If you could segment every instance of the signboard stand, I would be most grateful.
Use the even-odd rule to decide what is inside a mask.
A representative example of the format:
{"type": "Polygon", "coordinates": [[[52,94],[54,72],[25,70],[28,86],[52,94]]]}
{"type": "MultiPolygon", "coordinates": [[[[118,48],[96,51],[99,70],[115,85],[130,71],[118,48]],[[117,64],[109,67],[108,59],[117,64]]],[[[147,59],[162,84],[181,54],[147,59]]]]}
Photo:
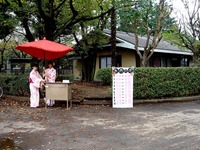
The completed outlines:
{"type": "Polygon", "coordinates": [[[134,67],[126,68],[128,67],[112,67],[112,100],[113,108],[133,108],[133,83],[134,71],[134,67]]]}

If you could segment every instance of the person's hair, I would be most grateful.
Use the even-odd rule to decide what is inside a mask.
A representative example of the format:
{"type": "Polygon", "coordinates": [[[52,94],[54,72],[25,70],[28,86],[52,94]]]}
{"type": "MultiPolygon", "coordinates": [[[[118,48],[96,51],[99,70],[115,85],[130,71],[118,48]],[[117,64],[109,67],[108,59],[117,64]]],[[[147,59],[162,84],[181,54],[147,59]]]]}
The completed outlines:
{"type": "Polygon", "coordinates": [[[30,65],[32,66],[30,67],[38,67],[38,64],[34,63],[30,65]]]}
{"type": "Polygon", "coordinates": [[[48,64],[49,66],[50,64],[53,65],[53,61],[49,61],[48,64]]]}

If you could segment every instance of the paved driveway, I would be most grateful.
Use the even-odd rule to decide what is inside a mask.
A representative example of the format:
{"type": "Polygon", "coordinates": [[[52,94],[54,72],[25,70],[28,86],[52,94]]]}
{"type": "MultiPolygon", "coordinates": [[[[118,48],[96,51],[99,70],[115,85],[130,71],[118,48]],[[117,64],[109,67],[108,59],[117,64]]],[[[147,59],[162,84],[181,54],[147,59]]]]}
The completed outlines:
{"type": "Polygon", "coordinates": [[[51,108],[47,109],[43,108],[33,109],[26,107],[10,107],[0,106],[0,139],[10,138],[14,140],[15,144],[25,150],[31,149],[34,150],[65,150],[69,149],[78,150],[153,150],[200,150],[200,102],[190,102],[188,103],[170,103],[141,105],[135,105],[133,109],[112,109],[111,107],[95,106],[78,106],[69,111],[65,110],[65,108],[51,108]]]}

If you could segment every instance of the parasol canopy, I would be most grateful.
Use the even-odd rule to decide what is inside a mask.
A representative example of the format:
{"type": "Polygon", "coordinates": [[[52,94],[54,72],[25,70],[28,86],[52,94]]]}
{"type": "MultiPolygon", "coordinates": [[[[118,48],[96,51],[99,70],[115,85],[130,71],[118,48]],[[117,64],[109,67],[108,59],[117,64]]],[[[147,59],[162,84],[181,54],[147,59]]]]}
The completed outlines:
{"type": "Polygon", "coordinates": [[[23,44],[17,46],[16,49],[20,50],[26,53],[31,55],[31,56],[45,60],[53,60],[63,56],[67,53],[74,49],[65,45],[50,41],[45,38],[42,40],[40,40],[27,43],[23,44]]]}

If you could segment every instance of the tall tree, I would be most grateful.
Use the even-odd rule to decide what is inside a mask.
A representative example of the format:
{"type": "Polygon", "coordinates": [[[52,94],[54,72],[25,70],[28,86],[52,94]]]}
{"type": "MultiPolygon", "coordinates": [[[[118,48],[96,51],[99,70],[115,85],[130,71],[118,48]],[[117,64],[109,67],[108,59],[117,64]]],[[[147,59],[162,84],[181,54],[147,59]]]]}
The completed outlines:
{"type": "Polygon", "coordinates": [[[41,38],[45,35],[48,40],[56,40],[59,36],[71,34],[72,28],[77,24],[81,22],[85,22],[101,18],[111,10],[109,8],[102,11],[101,7],[107,6],[107,1],[102,2],[102,0],[86,0],[88,1],[80,0],[75,0],[77,1],[71,0],[28,0],[24,1],[18,0],[14,1],[10,0],[4,0],[10,7],[10,11],[15,13],[15,18],[19,21],[19,25],[23,28],[25,32],[25,36],[28,41],[33,41],[37,38],[41,38]]]}
{"type": "MultiPolygon", "coordinates": [[[[162,36],[163,30],[166,30],[166,26],[168,29],[168,26],[173,24],[169,24],[169,20],[172,9],[172,8],[167,2],[167,0],[161,0],[157,3],[153,0],[147,0],[145,1],[141,0],[135,1],[129,0],[125,2],[124,2],[121,7],[123,7],[119,10],[119,14],[121,22],[124,21],[122,25],[132,29],[131,30],[127,30],[133,32],[135,36],[134,38],[135,42],[135,49],[140,59],[140,66],[143,67],[147,66],[147,64],[150,58],[153,54],[154,50],[162,39],[163,35],[162,36]],[[146,41],[144,49],[141,52],[139,49],[139,36],[143,36],[146,37],[146,41]]],[[[123,28],[124,31],[127,28],[123,28]]]]}
{"type": "Polygon", "coordinates": [[[4,69],[5,64],[7,59],[15,57],[20,58],[26,58],[27,54],[20,51],[16,51],[15,49],[16,45],[17,45],[23,42],[24,37],[20,35],[13,32],[14,33],[10,34],[6,37],[0,41],[0,71],[3,67],[4,69]]]}
{"type": "Polygon", "coordinates": [[[97,50],[101,48],[102,46],[103,45],[109,43],[109,39],[105,36],[101,30],[97,29],[93,30],[88,33],[87,32],[86,30],[83,30],[84,29],[84,25],[81,25],[82,28],[82,39],[79,41],[75,32],[74,31],[74,36],[77,43],[75,49],[76,55],[77,53],[80,57],[81,55],[82,67],[82,80],[89,81],[93,81],[95,72],[96,66],[97,50]]]}
{"type": "Polygon", "coordinates": [[[194,66],[199,66],[200,64],[200,1],[198,0],[194,0],[192,4],[191,1],[187,0],[182,0],[182,2],[184,5],[185,10],[183,11],[181,11],[181,16],[178,12],[177,14],[180,15],[176,17],[179,18],[180,18],[177,25],[175,25],[171,28],[171,32],[170,33],[166,33],[165,36],[166,40],[168,40],[182,48],[191,50],[193,53],[193,60],[191,64],[189,65],[194,66]]]}

